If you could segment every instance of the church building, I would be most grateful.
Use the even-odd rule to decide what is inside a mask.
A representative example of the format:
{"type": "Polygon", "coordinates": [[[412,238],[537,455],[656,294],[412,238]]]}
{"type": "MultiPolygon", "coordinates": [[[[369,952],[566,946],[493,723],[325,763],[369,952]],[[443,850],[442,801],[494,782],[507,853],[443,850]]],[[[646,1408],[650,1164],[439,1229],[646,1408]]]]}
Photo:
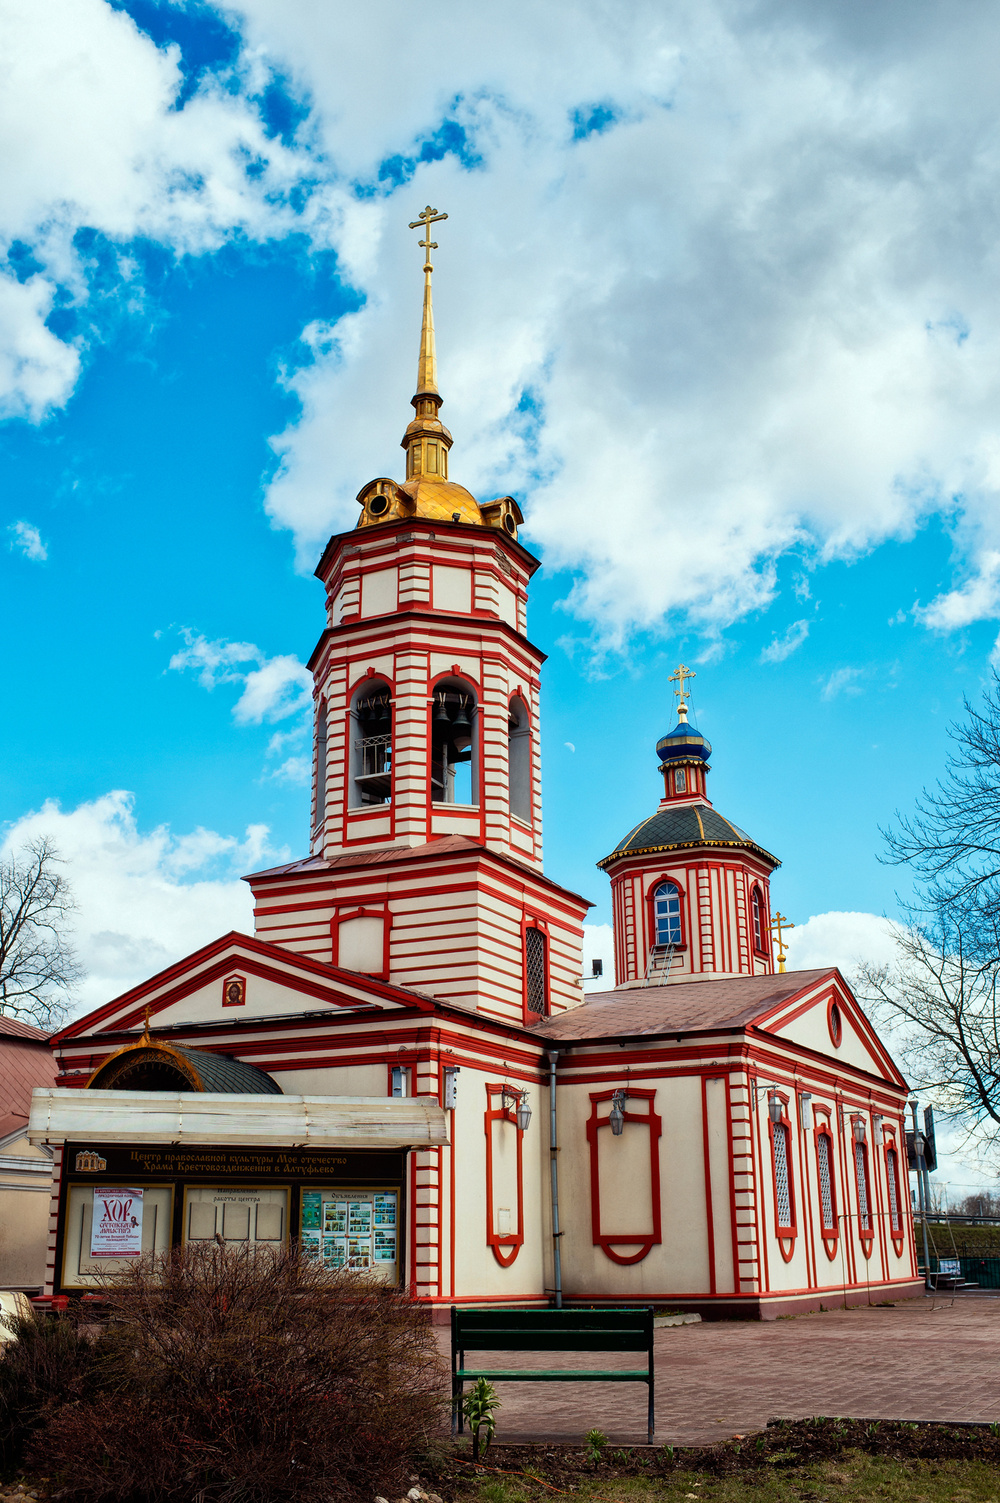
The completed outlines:
{"type": "Polygon", "coordinates": [[[188,1242],[302,1243],[313,1256],[402,1284],[443,1319],[452,1304],[660,1301],[707,1315],[761,1317],[919,1290],[906,1172],[905,1082],[838,971],[775,969],[770,879],[778,860],[714,808],[708,795],[710,745],[688,722],[687,668],[677,670],[678,725],[655,746],[663,797],[597,865],[610,877],[615,937],[615,987],[584,996],[582,934],[589,902],[544,875],[538,698],[545,655],[528,638],[527,595],[538,562],[518,539],[522,515],[511,496],[481,501],[448,476],[452,436],[441,421],[432,302],[431,225],[446,216],[424,210],[424,299],[414,416],[404,432],[405,478],[376,477],[360,489],[358,526],[329,540],[316,572],[325,589],[324,626],[309,663],[316,687],[310,854],[247,878],[255,900],[254,934],[227,933],[65,1028],[52,1039],[58,1079],[34,1091],[28,1138],[54,1156],[45,1297],[86,1292],[115,1260],[188,1242]]]}

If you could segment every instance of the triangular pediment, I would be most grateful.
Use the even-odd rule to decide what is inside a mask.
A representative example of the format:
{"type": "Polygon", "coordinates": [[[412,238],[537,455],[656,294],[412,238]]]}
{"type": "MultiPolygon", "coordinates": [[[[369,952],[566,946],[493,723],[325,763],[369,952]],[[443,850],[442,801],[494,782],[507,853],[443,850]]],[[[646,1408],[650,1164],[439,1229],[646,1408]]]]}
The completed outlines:
{"type": "Polygon", "coordinates": [[[56,1044],[86,1035],[141,1031],[148,1011],[153,1028],[248,1022],[329,1010],[333,1014],[358,1011],[432,1008],[431,1000],[370,977],[309,959],[272,944],[233,931],[72,1023],[55,1036],[56,1044]]]}
{"type": "Polygon", "coordinates": [[[755,1028],[775,1035],[855,1069],[889,1080],[905,1089],[906,1082],[839,970],[831,970],[821,978],[754,1019],[755,1028]]]}

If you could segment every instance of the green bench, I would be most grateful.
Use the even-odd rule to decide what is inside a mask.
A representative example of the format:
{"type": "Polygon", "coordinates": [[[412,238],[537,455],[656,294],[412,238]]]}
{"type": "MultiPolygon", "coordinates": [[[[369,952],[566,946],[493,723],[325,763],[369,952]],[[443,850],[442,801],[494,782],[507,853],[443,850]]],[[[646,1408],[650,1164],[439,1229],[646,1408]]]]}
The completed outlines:
{"type": "Polygon", "coordinates": [[[649,1445],[654,1441],[654,1317],[652,1308],[608,1309],[459,1309],[452,1307],[452,1373],[453,1429],[462,1430],[464,1385],[483,1377],[491,1381],[586,1381],[646,1383],[648,1390],[647,1427],[649,1445]],[[529,1351],[539,1352],[584,1351],[645,1352],[646,1369],[607,1369],[511,1370],[490,1366],[466,1367],[466,1352],[529,1351]]]}

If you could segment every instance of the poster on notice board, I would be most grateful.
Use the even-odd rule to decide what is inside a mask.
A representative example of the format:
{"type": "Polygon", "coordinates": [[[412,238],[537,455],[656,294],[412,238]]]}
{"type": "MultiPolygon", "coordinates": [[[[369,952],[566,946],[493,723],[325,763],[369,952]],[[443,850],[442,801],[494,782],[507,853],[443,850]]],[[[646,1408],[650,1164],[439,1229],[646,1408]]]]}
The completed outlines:
{"type": "Polygon", "coordinates": [[[114,1187],[108,1188],[95,1187],[93,1193],[93,1213],[91,1237],[91,1256],[96,1258],[137,1256],[141,1255],[143,1194],[143,1189],[114,1187]]]}

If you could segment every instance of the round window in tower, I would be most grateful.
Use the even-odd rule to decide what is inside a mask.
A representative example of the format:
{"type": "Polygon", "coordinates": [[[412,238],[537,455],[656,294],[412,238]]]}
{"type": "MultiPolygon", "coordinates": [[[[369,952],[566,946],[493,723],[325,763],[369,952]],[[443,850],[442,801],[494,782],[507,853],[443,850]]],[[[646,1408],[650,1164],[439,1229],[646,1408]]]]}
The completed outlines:
{"type": "Polygon", "coordinates": [[[841,1044],[843,1031],[841,1013],[838,1005],[835,1001],[831,1001],[828,1010],[828,1024],[831,1040],[834,1046],[838,1048],[841,1044]]]}
{"type": "Polygon", "coordinates": [[[512,537],[516,531],[516,523],[512,514],[508,512],[503,519],[503,526],[512,537]]]}
{"type": "Polygon", "coordinates": [[[389,499],[384,495],[380,494],[372,497],[368,503],[368,510],[370,515],[375,516],[381,516],[389,509],[389,499]]]}

